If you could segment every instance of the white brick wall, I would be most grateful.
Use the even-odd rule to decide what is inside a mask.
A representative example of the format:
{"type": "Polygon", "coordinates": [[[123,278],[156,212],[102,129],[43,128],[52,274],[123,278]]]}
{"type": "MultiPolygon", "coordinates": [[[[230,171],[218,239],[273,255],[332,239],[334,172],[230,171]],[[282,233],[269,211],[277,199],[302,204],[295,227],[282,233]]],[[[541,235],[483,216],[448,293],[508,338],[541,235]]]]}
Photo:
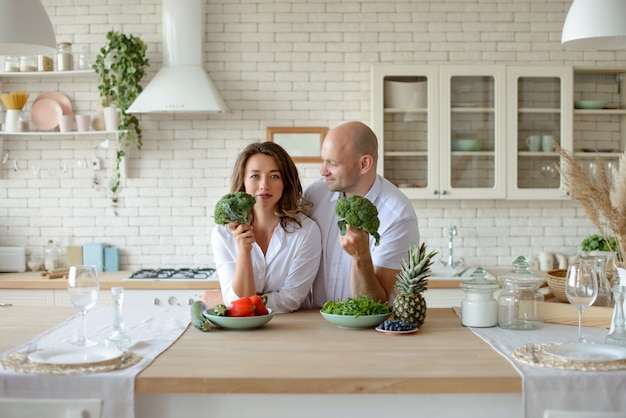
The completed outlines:
{"type": "MultiPolygon", "coordinates": [[[[145,148],[131,151],[127,179],[115,216],[106,192],[113,161],[112,152],[98,147],[103,138],[13,138],[2,141],[2,157],[9,152],[9,163],[0,165],[0,245],[26,245],[30,251],[40,251],[49,238],[69,244],[97,241],[121,247],[121,268],[212,265],[209,236],[214,201],[227,191],[232,164],[239,150],[251,141],[264,140],[266,126],[334,126],[348,120],[370,121],[370,64],[375,63],[517,63],[543,65],[626,65],[626,53],[566,51],[560,44],[560,30],[571,0],[439,0],[303,2],[299,0],[207,0],[206,66],[231,110],[229,114],[141,115],[145,148]],[[95,156],[101,158],[105,169],[97,173],[101,187],[92,187],[93,172],[80,164],[95,156]],[[13,160],[17,160],[18,172],[13,171],[13,160]]],[[[510,201],[489,200],[456,202],[414,201],[423,238],[446,256],[446,229],[453,224],[458,227],[457,254],[472,263],[487,265],[509,265],[517,255],[547,250],[573,254],[583,237],[595,230],[575,202],[510,201]]],[[[161,64],[161,0],[42,0],[55,26],[58,41],[72,41],[75,51],[97,52],[111,28],[138,35],[149,45],[150,79],[161,64]]],[[[97,93],[95,78],[46,81],[31,79],[2,84],[3,91],[25,88],[35,97],[43,91],[59,90],[71,97],[76,113],[92,113],[96,111],[97,93]]],[[[317,164],[300,164],[301,174],[307,184],[319,175],[317,164]]]]}

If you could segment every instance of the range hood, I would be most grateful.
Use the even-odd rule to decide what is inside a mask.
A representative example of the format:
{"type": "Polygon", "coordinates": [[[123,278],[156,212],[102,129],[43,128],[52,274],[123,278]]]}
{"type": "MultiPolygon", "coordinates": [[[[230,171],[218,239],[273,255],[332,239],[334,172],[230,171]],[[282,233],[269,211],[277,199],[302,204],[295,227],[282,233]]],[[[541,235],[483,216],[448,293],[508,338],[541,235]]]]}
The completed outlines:
{"type": "Polygon", "coordinates": [[[226,112],[228,109],[208,74],[203,68],[202,55],[203,42],[205,29],[205,13],[204,0],[163,0],[162,6],[163,34],[163,66],[129,108],[127,113],[216,112],[226,112]]]}

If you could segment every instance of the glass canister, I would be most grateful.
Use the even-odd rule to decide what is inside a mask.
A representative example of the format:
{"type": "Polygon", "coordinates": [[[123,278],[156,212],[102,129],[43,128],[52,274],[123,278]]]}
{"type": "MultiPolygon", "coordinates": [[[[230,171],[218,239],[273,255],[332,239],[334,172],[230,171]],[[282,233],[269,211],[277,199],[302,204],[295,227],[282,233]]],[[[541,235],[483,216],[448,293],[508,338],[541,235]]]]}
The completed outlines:
{"type": "Polygon", "coordinates": [[[498,284],[493,281],[486,278],[486,272],[482,267],[478,267],[472,274],[472,279],[462,282],[459,286],[465,291],[466,295],[462,302],[461,311],[461,320],[463,325],[471,327],[492,327],[497,325],[498,321],[498,307],[497,302],[494,297],[494,292],[499,288],[498,284]]]}
{"type": "Polygon", "coordinates": [[[69,71],[73,70],[73,63],[72,44],[68,42],[62,42],[58,44],[57,55],[57,71],[69,71]]]}
{"type": "Polygon", "coordinates": [[[544,298],[539,289],[543,282],[543,278],[530,271],[528,267],[528,262],[525,257],[520,256],[513,263],[514,269],[510,272],[499,276],[498,280],[503,289],[498,298],[498,325],[502,328],[514,330],[533,330],[542,328],[544,323],[544,298]]]}

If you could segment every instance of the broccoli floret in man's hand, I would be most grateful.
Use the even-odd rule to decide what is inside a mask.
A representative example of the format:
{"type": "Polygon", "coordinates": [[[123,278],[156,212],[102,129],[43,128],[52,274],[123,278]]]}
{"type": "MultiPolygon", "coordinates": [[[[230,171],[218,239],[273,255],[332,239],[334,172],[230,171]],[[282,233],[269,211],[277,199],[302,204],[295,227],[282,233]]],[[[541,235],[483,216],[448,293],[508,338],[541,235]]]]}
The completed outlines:
{"type": "Polygon", "coordinates": [[[377,208],[366,198],[354,195],[339,198],[335,207],[335,213],[342,219],[337,223],[342,236],[346,234],[346,224],[352,227],[358,228],[371,234],[375,239],[375,245],[379,245],[380,236],[377,232],[380,224],[377,208]]]}
{"type": "Polygon", "coordinates": [[[249,216],[256,201],[252,195],[244,192],[237,192],[224,195],[216,204],[214,214],[214,221],[219,225],[224,225],[231,222],[237,222],[248,225],[249,223],[249,216]]]}

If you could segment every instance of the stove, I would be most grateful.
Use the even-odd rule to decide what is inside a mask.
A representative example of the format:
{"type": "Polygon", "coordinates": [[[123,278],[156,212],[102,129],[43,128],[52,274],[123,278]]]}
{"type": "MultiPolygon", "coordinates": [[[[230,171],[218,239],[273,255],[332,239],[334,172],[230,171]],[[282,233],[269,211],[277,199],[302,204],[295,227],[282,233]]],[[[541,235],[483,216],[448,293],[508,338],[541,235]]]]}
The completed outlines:
{"type": "Polygon", "coordinates": [[[194,281],[217,280],[216,271],[214,268],[198,268],[194,269],[190,268],[163,268],[159,269],[140,269],[124,280],[131,281],[194,281]]]}

